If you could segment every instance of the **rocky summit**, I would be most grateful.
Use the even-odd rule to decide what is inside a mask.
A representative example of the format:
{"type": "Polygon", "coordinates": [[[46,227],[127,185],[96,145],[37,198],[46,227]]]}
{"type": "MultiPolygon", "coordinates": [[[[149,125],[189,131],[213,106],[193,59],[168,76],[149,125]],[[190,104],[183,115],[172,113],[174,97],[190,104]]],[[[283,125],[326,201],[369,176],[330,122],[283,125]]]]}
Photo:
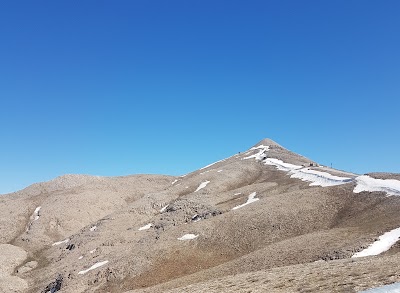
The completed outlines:
{"type": "Polygon", "coordinates": [[[0,196],[0,292],[74,292],[127,292],[131,293],[158,292],[355,292],[400,282],[400,174],[381,173],[357,174],[333,169],[290,151],[267,138],[249,149],[180,177],[157,175],[137,175],[118,177],[103,177],[84,175],[65,175],[48,182],[34,184],[20,191],[0,196]]]}

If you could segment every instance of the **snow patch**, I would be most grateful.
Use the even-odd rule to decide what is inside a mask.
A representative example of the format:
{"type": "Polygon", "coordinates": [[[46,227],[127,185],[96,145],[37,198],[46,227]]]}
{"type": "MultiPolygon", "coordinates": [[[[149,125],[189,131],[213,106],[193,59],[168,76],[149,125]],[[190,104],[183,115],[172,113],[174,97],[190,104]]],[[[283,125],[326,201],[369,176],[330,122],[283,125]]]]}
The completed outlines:
{"type": "Polygon", "coordinates": [[[181,237],[176,239],[183,241],[184,240],[191,240],[196,238],[200,235],[199,234],[195,235],[196,234],[186,234],[181,237]]]}
{"type": "Polygon", "coordinates": [[[235,193],[234,196],[240,195],[241,193],[240,191],[239,193],[235,193]]]}
{"type": "Polygon", "coordinates": [[[395,195],[400,196],[400,182],[399,180],[389,179],[376,179],[371,177],[367,175],[361,175],[363,176],[356,177],[357,186],[354,188],[353,192],[355,193],[359,193],[363,191],[369,191],[371,192],[376,191],[380,191],[385,192],[389,195],[395,195]]]}
{"type": "Polygon", "coordinates": [[[98,249],[96,248],[92,250],[91,249],[90,254],[92,254],[98,249]]]}
{"type": "Polygon", "coordinates": [[[164,207],[160,209],[160,213],[164,212],[167,208],[169,205],[168,205],[164,206],[164,207]]]}
{"type": "Polygon", "coordinates": [[[79,260],[83,258],[82,254],[78,259],[79,259],[79,260]]]}
{"type": "Polygon", "coordinates": [[[151,223],[148,224],[139,228],[138,230],[140,231],[149,229],[154,225],[151,223]]]}
{"type": "Polygon", "coordinates": [[[100,262],[99,262],[93,265],[89,268],[85,270],[78,272],[79,275],[81,275],[85,274],[90,271],[102,266],[108,263],[108,260],[100,262]]]}
{"type": "Polygon", "coordinates": [[[40,217],[39,210],[40,212],[41,206],[37,206],[30,218],[31,221],[28,224],[25,230],[25,232],[29,232],[29,229],[30,231],[32,224],[33,226],[33,222],[37,221],[40,217]]]}
{"type": "Polygon", "coordinates": [[[247,199],[246,203],[236,206],[233,208],[231,209],[234,210],[235,210],[243,207],[251,203],[255,202],[259,200],[259,198],[255,198],[256,194],[256,192],[251,193],[248,197],[248,201],[247,199]]]}
{"type": "Polygon", "coordinates": [[[39,219],[40,217],[39,212],[41,208],[41,206],[40,206],[36,208],[33,214],[34,216],[34,220],[32,221],[35,221],[39,219]]]}
{"type": "Polygon", "coordinates": [[[300,179],[303,181],[311,182],[309,186],[320,186],[324,187],[345,184],[353,181],[354,179],[347,177],[343,177],[335,176],[329,173],[309,169],[302,166],[286,163],[278,159],[268,158],[264,161],[266,165],[271,165],[275,166],[278,170],[285,171],[289,173],[291,178],[295,178],[300,179]]]}
{"type": "Polygon", "coordinates": [[[293,178],[297,178],[303,180],[301,181],[306,181],[311,182],[309,186],[320,186],[324,187],[344,184],[353,181],[353,178],[335,176],[330,174],[330,173],[313,170],[306,168],[302,168],[304,169],[295,170],[291,176],[289,177],[293,178]]]}
{"type": "Polygon", "coordinates": [[[217,172],[219,173],[223,171],[224,170],[218,170],[217,172]]]}
{"type": "Polygon", "coordinates": [[[358,252],[352,256],[353,258],[369,256],[376,255],[380,254],[388,250],[399,240],[400,236],[400,228],[397,228],[387,232],[380,236],[378,240],[373,243],[367,248],[359,252],[358,252]]]}
{"type": "Polygon", "coordinates": [[[196,215],[193,215],[191,219],[193,222],[197,222],[201,220],[201,218],[198,214],[194,214],[196,215]]]}
{"type": "Polygon", "coordinates": [[[53,243],[52,246],[57,246],[64,243],[67,243],[71,240],[67,238],[66,240],[65,238],[65,240],[53,243]]]}
{"type": "Polygon", "coordinates": [[[267,165],[271,165],[275,166],[278,170],[285,171],[289,172],[294,170],[303,168],[304,167],[287,163],[286,163],[278,159],[271,158],[267,158],[265,161],[266,166],[267,165]]]}
{"type": "Polygon", "coordinates": [[[254,147],[250,149],[250,151],[259,149],[259,152],[253,155],[251,155],[247,157],[243,158],[243,160],[254,158],[257,160],[262,160],[266,154],[265,153],[269,150],[269,146],[259,145],[261,146],[254,147]]]}
{"type": "Polygon", "coordinates": [[[173,185],[174,184],[179,180],[177,179],[175,179],[171,184],[173,185]]]}
{"type": "Polygon", "coordinates": [[[210,181],[204,181],[206,182],[202,182],[195,191],[196,192],[197,192],[202,189],[206,187],[209,182],[210,184],[210,181]]]}
{"type": "Polygon", "coordinates": [[[358,293],[400,293],[400,283],[394,283],[392,284],[383,286],[376,288],[361,291],[358,293]]]}
{"type": "Polygon", "coordinates": [[[221,162],[225,161],[227,159],[223,159],[218,161],[217,161],[201,168],[198,170],[202,170],[214,165],[221,162]]]}
{"type": "Polygon", "coordinates": [[[97,228],[97,226],[92,226],[90,229],[90,231],[95,231],[97,228]]]}

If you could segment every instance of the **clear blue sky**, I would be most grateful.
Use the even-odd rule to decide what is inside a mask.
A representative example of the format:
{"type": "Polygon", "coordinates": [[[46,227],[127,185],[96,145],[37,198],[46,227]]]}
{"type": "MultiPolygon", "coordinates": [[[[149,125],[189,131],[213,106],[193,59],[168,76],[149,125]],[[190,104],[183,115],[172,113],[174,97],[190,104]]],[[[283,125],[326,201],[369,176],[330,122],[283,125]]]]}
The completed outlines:
{"type": "Polygon", "coordinates": [[[61,1],[1,1],[0,9],[0,193],[12,192],[35,182],[48,180],[66,173],[79,173],[110,176],[142,173],[183,174],[248,148],[267,136],[284,146],[324,164],[355,172],[385,171],[400,172],[400,1],[339,0],[335,1],[208,1],[127,1],[61,1]]]}

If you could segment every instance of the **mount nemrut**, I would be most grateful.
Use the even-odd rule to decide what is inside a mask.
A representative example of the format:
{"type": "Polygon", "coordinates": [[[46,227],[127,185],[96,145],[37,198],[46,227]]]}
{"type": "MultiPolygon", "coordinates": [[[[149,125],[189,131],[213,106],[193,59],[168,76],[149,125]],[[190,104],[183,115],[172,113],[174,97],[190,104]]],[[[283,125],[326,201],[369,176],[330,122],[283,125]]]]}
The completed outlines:
{"type": "Polygon", "coordinates": [[[355,174],[330,168],[288,150],[271,140],[266,139],[247,150],[183,176],[137,175],[118,177],[103,177],[84,175],[64,175],[48,182],[34,184],[20,191],[0,196],[0,292],[251,292],[356,292],[393,283],[400,282],[400,196],[400,175],[388,173],[355,174]]]}

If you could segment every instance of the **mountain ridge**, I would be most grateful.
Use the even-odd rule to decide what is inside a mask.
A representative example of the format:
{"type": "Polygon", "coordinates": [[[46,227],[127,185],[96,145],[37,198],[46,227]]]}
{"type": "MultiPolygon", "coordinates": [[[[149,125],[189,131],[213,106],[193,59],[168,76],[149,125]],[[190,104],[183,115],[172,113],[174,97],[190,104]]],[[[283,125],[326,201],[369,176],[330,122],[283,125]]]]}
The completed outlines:
{"type": "MultiPolygon", "coordinates": [[[[392,231],[400,226],[400,181],[391,178],[397,175],[381,174],[376,178],[366,175],[361,176],[321,166],[316,162],[290,151],[269,139],[263,139],[248,150],[211,164],[182,176],[150,175],[136,175],[113,177],[82,175],[65,175],[0,197],[0,246],[9,248],[9,262],[14,264],[0,278],[0,293],[11,286],[16,286],[16,292],[43,292],[60,289],[64,292],[161,292],[168,290],[185,290],[196,288],[193,292],[203,292],[193,284],[201,282],[208,288],[217,288],[216,279],[232,282],[231,276],[246,274],[264,277],[273,270],[276,278],[283,278],[282,274],[293,268],[295,283],[270,288],[272,292],[304,291],[300,280],[304,277],[294,266],[301,265],[312,270],[324,267],[325,263],[332,266],[332,274],[338,273],[334,280],[342,279],[341,289],[351,292],[381,284],[386,280],[400,281],[400,275],[396,279],[383,271],[375,274],[365,260],[352,257],[367,247],[385,231],[392,231]],[[358,280],[346,275],[343,268],[347,259],[364,274],[358,280]],[[380,282],[371,282],[368,275],[379,276],[380,282]],[[350,279],[353,285],[345,284],[350,279]],[[27,256],[21,256],[21,249],[27,256]]],[[[395,238],[386,252],[382,251],[382,257],[398,260],[395,238]]],[[[240,277],[232,288],[252,285],[240,277]]],[[[323,288],[332,288],[338,284],[315,280],[323,288]]],[[[381,264],[381,256],[369,260],[381,264]]],[[[278,284],[274,278],[270,284],[278,284]]]]}

